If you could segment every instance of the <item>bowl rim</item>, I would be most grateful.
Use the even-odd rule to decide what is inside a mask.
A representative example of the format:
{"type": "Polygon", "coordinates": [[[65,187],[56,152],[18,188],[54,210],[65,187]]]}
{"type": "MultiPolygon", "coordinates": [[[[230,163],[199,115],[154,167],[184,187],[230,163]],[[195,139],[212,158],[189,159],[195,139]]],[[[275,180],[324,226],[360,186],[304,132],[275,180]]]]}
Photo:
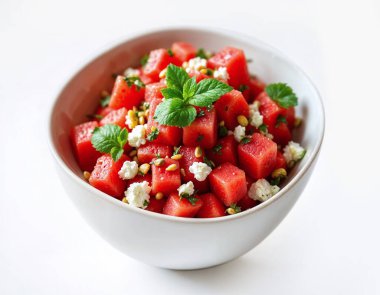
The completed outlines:
{"type": "Polygon", "coordinates": [[[212,27],[205,29],[199,26],[180,26],[169,26],[158,29],[147,29],[134,32],[110,42],[96,50],[86,58],[85,62],[80,63],[68,75],[61,84],[56,93],[48,109],[47,128],[48,137],[47,139],[49,148],[52,155],[59,165],[72,180],[76,182],[85,189],[91,192],[96,196],[117,206],[136,213],[144,215],[149,218],[158,219],[171,222],[200,224],[207,223],[214,223],[227,222],[245,217],[263,209],[280,199],[284,195],[302,178],[311,167],[319,154],[323,140],[325,131],[325,114],[324,105],[320,93],[314,83],[306,73],[292,60],[285,55],[279,50],[268,44],[250,35],[231,30],[212,27]],[[256,47],[269,51],[287,62],[299,73],[305,77],[315,92],[319,105],[321,130],[318,136],[316,144],[311,154],[304,165],[296,175],[276,194],[268,200],[254,207],[237,214],[211,218],[189,218],[172,216],[140,209],[124,203],[95,188],[78,176],[66,165],[56,149],[53,140],[53,133],[52,124],[54,112],[58,103],[58,99],[64,90],[77,74],[90,64],[96,59],[124,43],[143,37],[160,33],[178,32],[180,31],[189,31],[193,33],[209,33],[217,35],[221,37],[232,37],[240,41],[248,43],[254,43],[256,47]]]}

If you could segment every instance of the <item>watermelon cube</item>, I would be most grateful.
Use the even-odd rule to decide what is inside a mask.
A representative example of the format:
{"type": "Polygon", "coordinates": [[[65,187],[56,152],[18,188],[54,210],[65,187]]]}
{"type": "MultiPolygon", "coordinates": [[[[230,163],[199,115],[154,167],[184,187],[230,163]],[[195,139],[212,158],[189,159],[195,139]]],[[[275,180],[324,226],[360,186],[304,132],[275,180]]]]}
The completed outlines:
{"type": "Polygon", "coordinates": [[[225,215],[225,210],[226,210],[223,204],[215,195],[211,193],[207,193],[199,196],[203,203],[202,207],[199,210],[196,216],[196,217],[201,218],[207,218],[220,217],[225,215]]]}
{"type": "Polygon", "coordinates": [[[124,76],[119,75],[116,79],[111,96],[109,106],[115,109],[118,109],[124,107],[128,110],[133,108],[133,106],[137,106],[144,100],[145,87],[140,88],[135,85],[128,86],[124,76]]]}
{"type": "Polygon", "coordinates": [[[114,110],[114,109],[108,106],[105,107],[99,106],[96,111],[96,114],[104,118],[106,116],[111,112],[114,110]]]}
{"type": "Polygon", "coordinates": [[[149,142],[144,145],[139,147],[137,150],[137,155],[139,164],[148,163],[149,163],[155,158],[159,155],[159,156],[163,158],[172,156],[171,155],[173,150],[170,146],[164,145],[149,142]]]}
{"type": "Polygon", "coordinates": [[[216,145],[211,149],[207,150],[207,157],[211,160],[213,161],[216,166],[220,165],[225,162],[229,162],[234,165],[236,166],[237,164],[237,143],[233,135],[229,135],[225,137],[218,140],[216,145]]]}
{"type": "Polygon", "coordinates": [[[189,60],[190,59],[195,57],[197,49],[191,44],[186,42],[175,42],[174,44],[173,42],[171,49],[174,54],[175,57],[182,63],[189,60]]]}
{"type": "Polygon", "coordinates": [[[265,90],[266,84],[262,81],[256,77],[250,79],[248,87],[249,87],[250,95],[250,101],[252,101],[260,94],[265,90]]]}
{"type": "Polygon", "coordinates": [[[169,54],[167,49],[165,49],[161,48],[161,49],[152,50],[149,55],[149,57],[147,62],[143,69],[143,71],[144,75],[151,79],[154,83],[155,82],[159,81],[159,73],[169,65],[172,61],[173,60],[169,54]]]}
{"type": "Polygon", "coordinates": [[[89,179],[89,183],[96,188],[107,194],[118,199],[122,199],[125,190],[127,186],[127,183],[119,177],[118,173],[122,166],[125,161],[130,159],[124,155],[115,163],[110,155],[103,155],[98,159],[89,179]]]}
{"type": "Polygon", "coordinates": [[[108,124],[114,124],[119,126],[122,128],[127,127],[125,123],[126,119],[126,114],[127,116],[128,111],[125,107],[109,112],[102,120],[101,118],[100,125],[102,126],[108,124]]]}
{"type": "Polygon", "coordinates": [[[171,193],[164,206],[163,210],[163,214],[180,217],[194,217],[202,206],[202,200],[198,198],[198,199],[194,205],[190,203],[190,201],[185,198],[180,198],[180,196],[176,193],[171,193]]]}
{"type": "MultiPolygon", "coordinates": [[[[152,182],[152,175],[148,173],[144,175],[138,174],[132,179],[126,180],[127,185],[127,189],[131,184],[146,181],[150,184],[148,185],[151,186],[152,182]]],[[[151,194],[152,196],[152,193],[151,194]]]]}
{"type": "Polygon", "coordinates": [[[246,179],[244,171],[235,166],[230,163],[224,163],[216,168],[210,173],[209,178],[211,189],[214,194],[225,204],[223,205],[229,206],[237,202],[244,197],[247,192],[246,179]]]}
{"type": "Polygon", "coordinates": [[[164,88],[166,88],[166,86],[164,83],[160,82],[155,82],[157,83],[153,83],[146,85],[145,94],[145,101],[150,102],[154,99],[159,98],[163,98],[161,91],[164,88]]]}
{"type": "Polygon", "coordinates": [[[195,155],[195,147],[186,146],[182,146],[179,151],[179,152],[182,156],[180,160],[179,159],[180,167],[185,170],[184,171],[184,176],[182,173],[181,175],[183,182],[187,182],[192,181],[196,190],[197,190],[201,193],[209,191],[209,182],[207,178],[203,181],[199,181],[195,179],[194,174],[190,172],[190,166],[195,162],[203,162],[204,160],[203,154],[201,157],[197,158],[195,155]]]}
{"type": "Polygon", "coordinates": [[[79,163],[79,167],[83,170],[88,171],[92,171],[97,160],[101,156],[100,152],[96,151],[91,142],[92,133],[96,127],[100,126],[97,121],[91,121],[75,126],[71,131],[71,140],[74,150],[77,159],[79,163]]]}
{"type": "Polygon", "coordinates": [[[276,143],[282,146],[284,146],[292,139],[292,135],[290,130],[289,129],[287,124],[282,122],[280,122],[273,126],[269,125],[268,128],[269,133],[273,135],[274,138],[273,139],[276,143]]]}
{"type": "Polygon", "coordinates": [[[221,51],[217,53],[208,60],[208,66],[213,69],[216,69],[220,67],[226,67],[229,75],[228,83],[237,90],[241,85],[248,85],[250,77],[249,74],[246,59],[243,50],[231,47],[224,47],[221,51]]]}
{"type": "Polygon", "coordinates": [[[250,142],[245,144],[242,143],[238,145],[238,156],[240,165],[245,172],[252,178],[255,180],[267,177],[271,173],[274,168],[276,163],[277,149],[277,144],[270,139],[263,135],[259,133],[254,133],[252,137],[250,142]]]}
{"type": "Polygon", "coordinates": [[[152,174],[152,193],[155,194],[160,192],[167,196],[172,192],[175,192],[181,184],[180,169],[178,161],[169,158],[165,158],[163,164],[159,166],[153,165],[151,166],[152,174]],[[177,165],[177,169],[173,171],[167,171],[166,168],[173,164],[177,165]]]}
{"type": "Polygon", "coordinates": [[[151,211],[152,212],[161,213],[163,212],[163,208],[166,202],[166,200],[167,199],[163,198],[159,200],[158,201],[155,197],[151,197],[149,201],[149,203],[145,210],[151,211]]]}
{"type": "Polygon", "coordinates": [[[248,118],[249,114],[249,107],[247,102],[241,92],[237,90],[232,90],[232,91],[224,95],[217,100],[215,104],[215,108],[217,113],[218,121],[225,121],[225,126],[230,130],[232,130],[238,125],[237,116],[242,115],[248,118]]]}
{"type": "Polygon", "coordinates": [[[182,135],[182,129],[178,127],[171,126],[161,125],[158,123],[153,119],[155,110],[156,108],[162,101],[161,99],[154,99],[150,104],[148,120],[147,127],[147,134],[151,133],[151,130],[153,126],[157,128],[158,128],[159,132],[158,137],[152,142],[159,144],[176,146],[180,143],[182,135]]]}
{"type": "Polygon", "coordinates": [[[216,111],[213,109],[208,111],[205,107],[203,110],[204,115],[195,119],[190,125],[183,128],[183,141],[184,145],[191,146],[199,146],[206,149],[212,147],[216,144],[217,138],[217,124],[216,111]]]}

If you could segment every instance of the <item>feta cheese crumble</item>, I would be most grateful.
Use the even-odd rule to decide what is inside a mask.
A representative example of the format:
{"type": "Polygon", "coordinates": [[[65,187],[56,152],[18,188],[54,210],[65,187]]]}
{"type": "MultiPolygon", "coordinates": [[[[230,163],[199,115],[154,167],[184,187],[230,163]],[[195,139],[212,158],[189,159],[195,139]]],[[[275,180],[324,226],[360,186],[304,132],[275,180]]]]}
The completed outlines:
{"type": "Polygon", "coordinates": [[[245,127],[244,127],[240,125],[239,124],[236,128],[235,126],[234,132],[233,132],[235,140],[239,142],[245,137],[245,127]]]}
{"type": "Polygon", "coordinates": [[[195,70],[198,71],[202,69],[207,67],[207,60],[199,57],[196,57],[189,60],[189,61],[184,63],[183,66],[185,69],[188,74],[191,70],[195,70]]]}
{"type": "Polygon", "coordinates": [[[144,209],[148,206],[150,197],[149,192],[150,194],[151,188],[146,180],[142,182],[137,182],[130,185],[129,187],[125,192],[125,196],[127,200],[129,205],[140,208],[144,209]]]}
{"type": "Polygon", "coordinates": [[[251,199],[263,202],[269,199],[281,189],[276,185],[271,185],[267,180],[263,179],[259,179],[254,183],[251,186],[248,192],[248,195],[251,199]]]}
{"type": "Polygon", "coordinates": [[[254,103],[249,105],[249,112],[250,124],[255,127],[257,128],[261,125],[263,124],[263,117],[259,111],[259,104],[258,102],[254,102],[254,103]]]}
{"type": "Polygon", "coordinates": [[[124,72],[124,76],[127,77],[138,77],[140,73],[139,70],[132,68],[128,67],[130,68],[127,68],[124,72]]]}
{"type": "Polygon", "coordinates": [[[204,181],[211,172],[213,170],[208,165],[202,162],[195,162],[189,167],[189,171],[194,174],[195,179],[196,179],[199,181],[204,181]]]}
{"type": "Polygon", "coordinates": [[[225,67],[219,67],[218,69],[214,71],[213,76],[213,77],[217,79],[221,79],[227,81],[228,81],[229,77],[229,75],[227,71],[227,68],[225,67]]]}
{"type": "Polygon", "coordinates": [[[122,166],[118,173],[119,177],[125,180],[132,179],[137,175],[138,171],[138,164],[134,161],[125,161],[122,166]]]}
{"type": "Polygon", "coordinates": [[[194,185],[192,181],[190,181],[186,183],[181,185],[178,189],[178,192],[180,196],[187,194],[189,196],[193,195],[194,193],[194,185]]]}
{"type": "Polygon", "coordinates": [[[144,126],[142,125],[137,125],[137,126],[133,128],[133,129],[128,135],[128,142],[130,146],[135,147],[140,147],[140,145],[142,145],[146,143],[146,139],[145,138],[146,134],[146,130],[144,126]]]}
{"type": "Polygon", "coordinates": [[[301,160],[304,156],[306,152],[306,150],[296,142],[290,141],[287,145],[283,150],[284,152],[283,154],[287,163],[290,167],[294,165],[296,162],[301,160]]]}

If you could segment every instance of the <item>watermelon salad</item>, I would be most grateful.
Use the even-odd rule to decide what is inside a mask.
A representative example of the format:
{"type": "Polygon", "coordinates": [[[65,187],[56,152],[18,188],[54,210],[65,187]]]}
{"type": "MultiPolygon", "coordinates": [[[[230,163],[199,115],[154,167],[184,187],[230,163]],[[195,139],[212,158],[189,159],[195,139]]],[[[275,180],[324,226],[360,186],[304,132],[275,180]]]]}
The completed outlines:
{"type": "Polygon", "coordinates": [[[71,133],[73,150],[86,181],[95,188],[131,206],[158,213],[181,217],[209,218],[235,214],[253,207],[273,197],[280,189],[281,184],[295,164],[304,157],[306,150],[292,139],[292,131],[301,124],[301,119],[295,116],[295,108],[299,100],[290,86],[281,82],[266,85],[261,79],[249,73],[245,53],[240,48],[226,47],[215,53],[199,49],[186,42],[175,42],[170,49],[164,48],[152,50],[141,58],[141,66],[130,68],[117,75],[111,92],[103,91],[98,107],[86,122],[73,127],[71,133]]]}

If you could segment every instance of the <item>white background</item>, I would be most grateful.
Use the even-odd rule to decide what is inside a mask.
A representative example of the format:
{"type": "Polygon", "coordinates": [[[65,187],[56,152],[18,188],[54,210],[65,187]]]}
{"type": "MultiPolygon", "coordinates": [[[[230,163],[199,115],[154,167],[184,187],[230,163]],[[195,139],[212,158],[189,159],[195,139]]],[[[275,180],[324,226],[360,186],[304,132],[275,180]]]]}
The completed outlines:
{"type": "Polygon", "coordinates": [[[380,1],[314,1],[308,0],[262,1],[146,1],[38,1],[0,0],[0,282],[0,294],[267,294],[380,294],[380,213],[379,186],[380,174],[379,147],[380,53],[380,1]],[[116,251],[90,229],[67,198],[56,176],[46,141],[47,112],[55,93],[76,67],[103,46],[136,31],[177,24],[193,24],[226,28],[255,36],[278,48],[299,64],[314,80],[323,95],[327,116],[326,136],[320,159],[310,183],[294,209],[274,233],[250,253],[229,264],[206,270],[181,272],[158,269],[141,264],[116,251]]]}

